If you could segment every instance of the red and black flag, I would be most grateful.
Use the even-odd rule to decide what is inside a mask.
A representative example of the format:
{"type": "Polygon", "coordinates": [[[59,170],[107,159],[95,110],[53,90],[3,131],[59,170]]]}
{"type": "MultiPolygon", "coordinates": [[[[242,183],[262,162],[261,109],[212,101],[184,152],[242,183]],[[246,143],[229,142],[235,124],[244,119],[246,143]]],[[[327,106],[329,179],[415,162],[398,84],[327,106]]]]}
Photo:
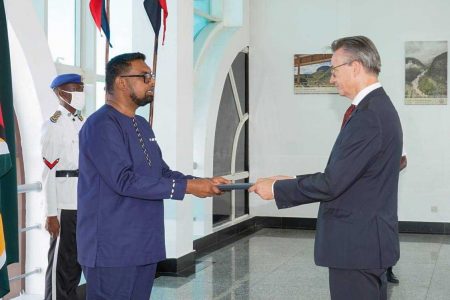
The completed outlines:
{"type": "Polygon", "coordinates": [[[90,0],[90,4],[89,5],[92,16],[97,27],[101,32],[102,29],[109,43],[110,47],[112,47],[111,43],[110,42],[110,31],[107,14],[106,9],[106,5],[105,0],[90,0]]]}
{"type": "MultiPolygon", "coordinates": [[[[162,43],[164,46],[166,27],[166,20],[168,15],[168,11],[167,7],[166,0],[144,0],[143,4],[154,31],[154,40],[153,63],[153,73],[156,74],[157,64],[158,43],[161,24],[161,9],[163,12],[163,22],[164,26],[162,43]]],[[[150,105],[149,122],[152,127],[153,121],[153,113],[154,109],[153,106],[153,102],[151,102],[150,105]]]]}
{"type": "Polygon", "coordinates": [[[164,27],[163,32],[163,39],[162,44],[164,44],[166,28],[166,20],[168,15],[168,11],[167,7],[166,0],[145,0],[144,3],[144,7],[148,16],[152,26],[155,33],[156,38],[158,38],[161,25],[161,10],[163,10],[163,23],[164,27]]]}

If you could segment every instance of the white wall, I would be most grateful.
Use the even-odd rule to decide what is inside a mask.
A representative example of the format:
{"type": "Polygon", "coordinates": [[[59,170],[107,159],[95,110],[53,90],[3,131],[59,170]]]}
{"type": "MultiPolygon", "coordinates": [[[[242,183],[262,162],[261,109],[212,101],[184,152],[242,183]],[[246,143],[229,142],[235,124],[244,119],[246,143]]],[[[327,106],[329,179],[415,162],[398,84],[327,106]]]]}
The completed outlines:
{"type": "MultiPolygon", "coordinates": [[[[404,41],[450,40],[450,19],[446,16],[450,9],[450,1],[436,0],[413,2],[402,0],[395,1],[381,0],[376,2],[365,0],[325,0],[318,2],[303,0],[272,1],[268,0],[251,0],[250,5],[250,168],[252,181],[258,177],[279,174],[292,175],[323,171],[340,126],[342,116],[350,101],[337,95],[295,95],[293,91],[293,54],[331,52],[327,48],[334,39],[352,35],[366,35],[374,41],[381,55],[382,65],[380,80],[398,110],[403,125],[404,143],[408,156],[408,167],[400,175],[399,196],[399,219],[405,221],[450,222],[450,154],[447,150],[450,145],[450,115],[448,106],[404,106],[404,41]],[[432,206],[437,207],[437,212],[432,212],[432,206]]],[[[278,210],[273,202],[264,202],[251,195],[250,209],[251,215],[273,216],[316,217],[318,204],[312,204],[286,210],[278,210]]]]}
{"type": "MultiPolygon", "coordinates": [[[[178,170],[191,175],[193,171],[193,130],[192,126],[193,118],[193,16],[193,2],[182,0],[168,2],[169,16],[167,20],[166,42],[164,46],[160,48],[158,56],[158,71],[155,105],[154,127],[166,161],[174,170],[178,170]]],[[[192,237],[193,233],[192,210],[192,197],[187,195],[183,201],[165,200],[166,249],[168,257],[179,257],[193,251],[192,237]]],[[[160,38],[163,34],[161,27],[160,38]]]]}
{"type": "MultiPolygon", "coordinates": [[[[48,47],[44,31],[40,25],[31,2],[24,0],[9,0],[4,2],[8,22],[8,29],[10,48],[14,103],[15,110],[21,135],[25,176],[25,183],[42,182],[43,164],[40,149],[41,126],[46,118],[52,114],[57,106],[57,100],[48,85],[57,73],[48,47]]],[[[43,294],[45,277],[45,269],[47,265],[46,253],[48,248],[49,234],[42,228],[26,232],[26,240],[27,248],[26,252],[25,271],[30,272],[38,268],[42,269],[41,273],[32,275],[26,278],[26,292],[32,294],[43,294]]],[[[44,192],[31,192],[26,194],[26,227],[41,223],[43,225],[45,219],[44,206],[44,192]]]]}

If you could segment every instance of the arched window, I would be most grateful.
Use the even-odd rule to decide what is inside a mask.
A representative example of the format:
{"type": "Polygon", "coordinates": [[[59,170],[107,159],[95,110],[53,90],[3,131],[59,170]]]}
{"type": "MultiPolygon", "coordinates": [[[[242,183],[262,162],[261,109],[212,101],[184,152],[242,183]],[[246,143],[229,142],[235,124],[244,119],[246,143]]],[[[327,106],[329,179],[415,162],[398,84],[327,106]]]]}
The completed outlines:
{"type": "MultiPolygon", "coordinates": [[[[248,182],[249,175],[248,162],[248,89],[247,81],[248,71],[248,53],[240,52],[236,57],[229,71],[224,85],[220,103],[216,126],[214,147],[213,176],[226,176],[237,183],[248,182]]],[[[213,198],[213,225],[219,225],[229,221],[233,221],[238,218],[248,214],[248,192],[243,190],[236,190],[213,198]]]]}

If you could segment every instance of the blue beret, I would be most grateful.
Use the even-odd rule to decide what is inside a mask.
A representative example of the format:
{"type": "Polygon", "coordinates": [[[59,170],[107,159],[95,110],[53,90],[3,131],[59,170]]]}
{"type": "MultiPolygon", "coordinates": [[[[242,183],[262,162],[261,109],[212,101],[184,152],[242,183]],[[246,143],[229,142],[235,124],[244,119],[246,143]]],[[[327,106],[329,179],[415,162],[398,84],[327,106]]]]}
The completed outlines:
{"type": "Polygon", "coordinates": [[[64,84],[71,83],[76,83],[81,84],[83,83],[82,80],[81,76],[77,74],[63,74],[56,76],[49,87],[53,89],[60,86],[64,84]]]}

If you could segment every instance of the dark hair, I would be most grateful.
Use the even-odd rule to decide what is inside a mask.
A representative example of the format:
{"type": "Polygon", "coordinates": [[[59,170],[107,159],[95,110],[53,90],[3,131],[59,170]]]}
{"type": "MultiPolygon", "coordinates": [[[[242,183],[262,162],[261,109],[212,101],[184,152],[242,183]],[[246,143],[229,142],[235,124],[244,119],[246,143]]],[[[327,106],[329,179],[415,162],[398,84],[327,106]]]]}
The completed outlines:
{"type": "Polygon", "coordinates": [[[131,67],[131,62],[137,60],[141,60],[145,61],[146,57],[144,54],[137,52],[135,53],[126,53],[118,55],[113,58],[107,63],[105,73],[106,73],[105,80],[105,84],[106,84],[105,88],[107,93],[113,94],[114,88],[114,82],[116,78],[122,74],[126,73],[131,67]]]}
{"type": "Polygon", "coordinates": [[[332,51],[335,52],[339,49],[343,48],[342,49],[349,54],[349,62],[354,61],[359,61],[364,67],[367,71],[378,75],[380,71],[381,67],[381,62],[379,54],[375,46],[372,41],[368,38],[364,36],[354,36],[352,37],[345,37],[334,41],[331,45],[332,51]]]}

